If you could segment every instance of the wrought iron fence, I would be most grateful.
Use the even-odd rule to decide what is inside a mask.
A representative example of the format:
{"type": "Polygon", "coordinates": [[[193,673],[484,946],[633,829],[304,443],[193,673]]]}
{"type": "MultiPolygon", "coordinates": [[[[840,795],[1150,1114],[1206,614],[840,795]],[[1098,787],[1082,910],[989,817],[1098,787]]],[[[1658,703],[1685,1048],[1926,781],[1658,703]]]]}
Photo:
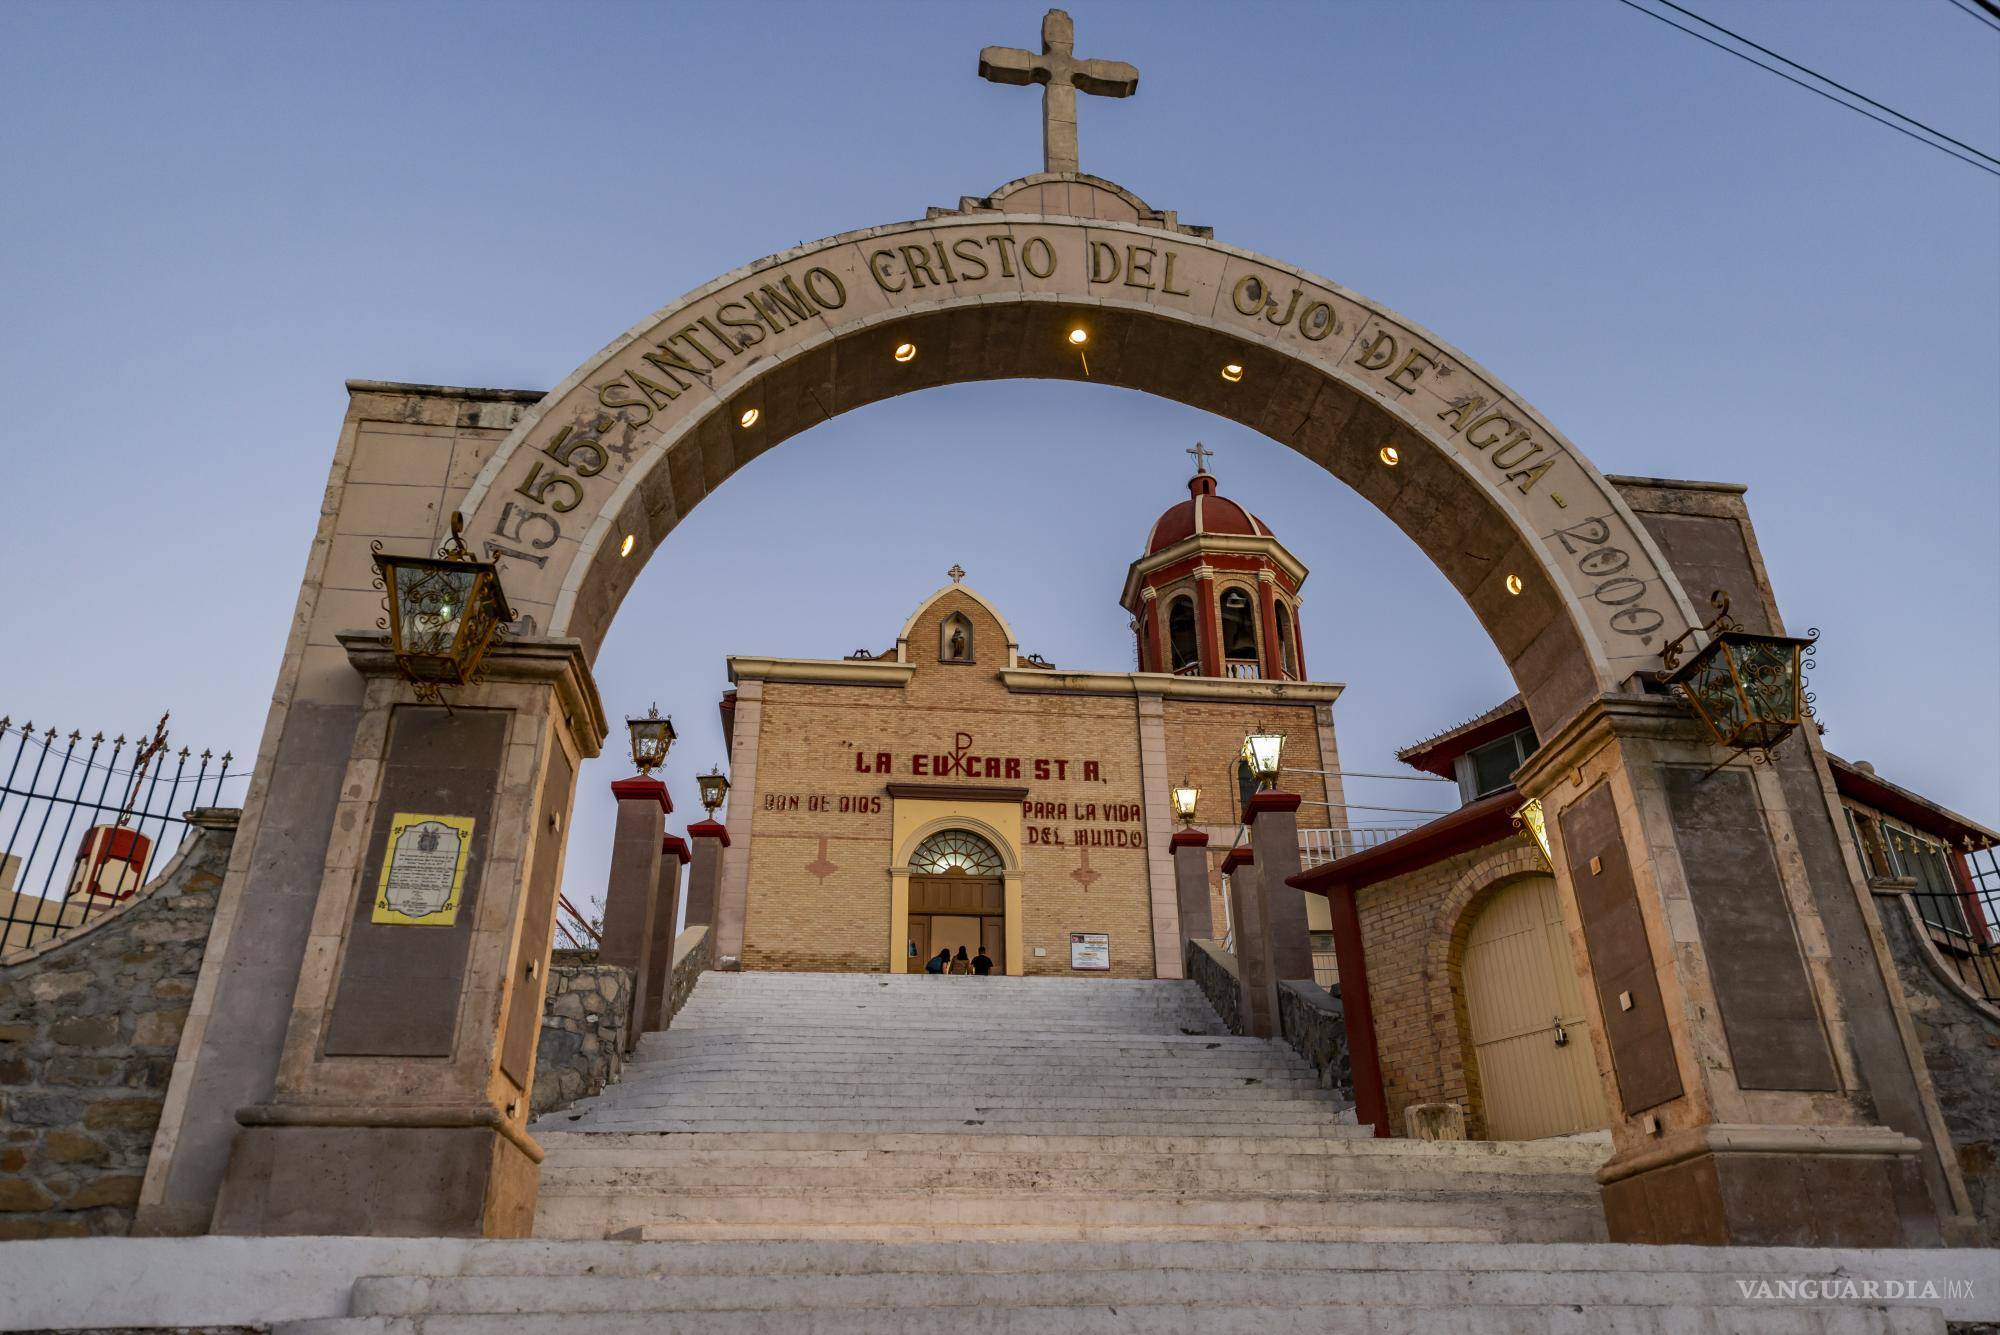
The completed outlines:
{"type": "Polygon", "coordinates": [[[42,943],[129,899],[177,850],[189,829],[184,813],[194,808],[224,805],[225,786],[236,805],[249,771],[230,771],[233,755],[170,748],[165,715],[156,727],[134,739],[58,731],[0,717],[0,954],[42,943]]]}

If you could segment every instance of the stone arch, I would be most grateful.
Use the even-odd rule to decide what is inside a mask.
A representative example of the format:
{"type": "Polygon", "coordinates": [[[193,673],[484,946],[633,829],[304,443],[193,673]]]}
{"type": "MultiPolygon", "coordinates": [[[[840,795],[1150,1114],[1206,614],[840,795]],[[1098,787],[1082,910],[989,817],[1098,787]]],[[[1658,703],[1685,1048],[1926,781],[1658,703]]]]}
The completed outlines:
{"type": "Polygon", "coordinates": [[[1503,656],[1545,735],[1584,704],[1655,663],[1662,643],[1694,622],[1692,607],[1652,539],[1605,477],[1530,407],[1467,357],[1395,314],[1308,272],[1215,241],[1157,211],[1112,207],[1130,193],[1086,178],[1052,197],[1046,181],[1016,184],[954,211],[808,243],[725,275],[637,323],[548,394],[493,453],[462,502],[474,546],[498,561],[525,628],[579,638],[591,657],[639,569],[684,514],[752,457],[840,412],[921,388],[988,378],[1085,379],[1151,393],[1231,418],[1303,453],[1364,495],[1418,543],[1472,607],[1503,656]],[[1001,211],[1030,196],[1045,207],[1059,196],[1082,215],[1001,211]]]}
{"type": "Polygon", "coordinates": [[[1475,1138],[1486,1138],[1487,1118],[1462,975],[1465,952],[1470,933],[1480,911],[1504,888],[1530,876],[1554,876],[1536,849],[1519,839],[1486,854],[1458,875],[1437,909],[1436,924],[1443,929],[1433,934],[1427,951],[1426,974],[1443,985],[1448,997],[1452,1026],[1449,1038],[1455,1045],[1466,1101],[1468,1134],[1475,1138]]]}

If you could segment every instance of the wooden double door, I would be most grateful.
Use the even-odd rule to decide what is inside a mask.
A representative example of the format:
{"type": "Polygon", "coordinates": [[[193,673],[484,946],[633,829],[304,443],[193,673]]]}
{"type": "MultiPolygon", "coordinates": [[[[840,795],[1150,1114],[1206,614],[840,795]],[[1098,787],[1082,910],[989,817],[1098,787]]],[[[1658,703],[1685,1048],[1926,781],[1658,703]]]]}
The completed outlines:
{"type": "Polygon", "coordinates": [[[940,949],[949,949],[954,957],[962,946],[969,958],[983,949],[993,961],[993,974],[1005,974],[1004,887],[1001,878],[950,874],[912,877],[909,887],[909,971],[920,971],[940,949]]]}
{"type": "Polygon", "coordinates": [[[1501,888],[1477,913],[1466,940],[1462,978],[1489,1139],[1533,1139],[1599,1128],[1608,1120],[1584,1009],[1582,988],[1574,970],[1556,882],[1548,876],[1529,876],[1501,888]]]}

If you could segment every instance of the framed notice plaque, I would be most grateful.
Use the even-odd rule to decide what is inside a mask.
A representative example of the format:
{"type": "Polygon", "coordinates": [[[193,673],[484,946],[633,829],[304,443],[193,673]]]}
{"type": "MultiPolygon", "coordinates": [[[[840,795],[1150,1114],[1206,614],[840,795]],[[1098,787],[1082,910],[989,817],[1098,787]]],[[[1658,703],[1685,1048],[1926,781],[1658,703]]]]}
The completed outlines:
{"type": "Polygon", "coordinates": [[[371,918],[373,923],[397,925],[452,926],[457,916],[475,820],[470,817],[397,813],[392,820],[371,918]]]}
{"type": "Polygon", "coordinates": [[[1108,971],[1110,967],[1110,950],[1108,933],[1071,933],[1069,938],[1072,971],[1108,971]]]}

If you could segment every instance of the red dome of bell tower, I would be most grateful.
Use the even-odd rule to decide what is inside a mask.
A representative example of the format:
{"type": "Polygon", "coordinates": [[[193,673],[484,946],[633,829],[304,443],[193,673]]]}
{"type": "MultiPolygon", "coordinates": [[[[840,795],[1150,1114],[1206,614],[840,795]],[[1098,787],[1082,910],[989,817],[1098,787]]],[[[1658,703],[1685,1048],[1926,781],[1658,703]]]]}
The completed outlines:
{"type": "Polygon", "coordinates": [[[1298,611],[1300,589],[1308,572],[1256,515],[1218,493],[1216,476],[1206,470],[1203,452],[1197,455],[1198,471],[1188,482],[1189,498],[1171,505],[1150,528],[1143,555],[1130,566],[1120,603],[1131,613],[1138,642],[1139,671],[1180,675],[1303,681],[1305,671],[1298,611]]]}

